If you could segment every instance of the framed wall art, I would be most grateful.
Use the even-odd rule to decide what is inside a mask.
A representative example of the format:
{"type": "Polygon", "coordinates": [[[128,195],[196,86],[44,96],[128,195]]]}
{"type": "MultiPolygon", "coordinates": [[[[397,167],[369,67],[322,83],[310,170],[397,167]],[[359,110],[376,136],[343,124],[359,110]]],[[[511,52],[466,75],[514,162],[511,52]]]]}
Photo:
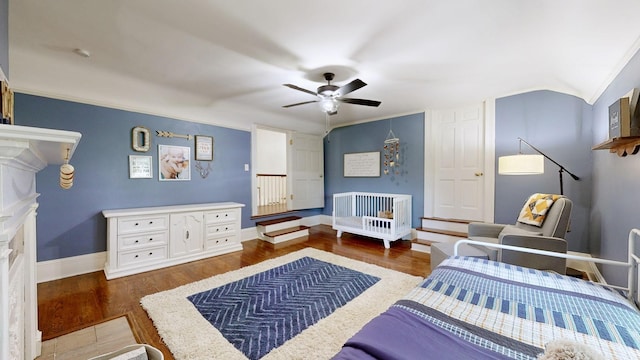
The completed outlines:
{"type": "Polygon", "coordinates": [[[152,169],[152,156],[147,156],[129,155],[129,178],[153,178],[152,169]]]}
{"type": "Polygon", "coordinates": [[[158,145],[158,151],[159,181],[171,181],[190,180],[190,152],[191,148],[189,147],[166,145],[158,145]]]}
{"type": "Polygon", "coordinates": [[[195,160],[200,161],[213,161],[213,137],[209,136],[199,135],[195,135],[195,160]]]}
{"type": "Polygon", "coordinates": [[[380,177],[380,152],[363,152],[359,153],[344,153],[344,177],[380,177]]]}

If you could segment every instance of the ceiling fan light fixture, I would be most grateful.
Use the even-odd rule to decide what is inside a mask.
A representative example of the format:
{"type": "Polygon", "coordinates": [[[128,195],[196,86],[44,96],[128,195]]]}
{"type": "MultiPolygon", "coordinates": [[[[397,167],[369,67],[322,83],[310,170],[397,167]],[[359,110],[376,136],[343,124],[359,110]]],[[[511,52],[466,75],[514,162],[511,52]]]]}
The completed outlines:
{"type": "Polygon", "coordinates": [[[338,101],[332,98],[328,97],[329,98],[323,98],[320,102],[321,107],[323,111],[323,112],[330,113],[334,113],[337,111],[338,107],[338,101]]]}

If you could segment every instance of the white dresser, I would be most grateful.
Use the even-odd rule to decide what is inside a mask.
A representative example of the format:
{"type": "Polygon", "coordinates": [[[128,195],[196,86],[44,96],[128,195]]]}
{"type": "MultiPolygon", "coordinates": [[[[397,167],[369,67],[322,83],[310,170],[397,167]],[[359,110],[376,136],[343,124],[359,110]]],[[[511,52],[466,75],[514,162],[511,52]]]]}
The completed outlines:
{"type": "Polygon", "coordinates": [[[107,260],[104,270],[107,279],[111,279],[232,252],[242,250],[241,237],[241,211],[243,204],[228,202],[222,203],[211,203],[126,209],[108,210],[103,211],[103,215],[107,220],[107,260]]]}

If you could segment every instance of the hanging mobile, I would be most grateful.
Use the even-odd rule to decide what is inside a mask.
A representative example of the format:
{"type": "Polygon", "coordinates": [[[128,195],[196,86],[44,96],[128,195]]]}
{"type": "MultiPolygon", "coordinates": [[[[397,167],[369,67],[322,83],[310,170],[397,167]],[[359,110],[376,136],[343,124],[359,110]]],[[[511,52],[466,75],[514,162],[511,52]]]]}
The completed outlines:
{"type": "Polygon", "coordinates": [[[390,130],[384,142],[384,166],[385,164],[384,174],[387,175],[389,174],[389,168],[392,168],[391,171],[393,174],[395,168],[395,174],[400,174],[397,166],[399,158],[399,149],[400,141],[393,132],[390,121],[390,130]]]}

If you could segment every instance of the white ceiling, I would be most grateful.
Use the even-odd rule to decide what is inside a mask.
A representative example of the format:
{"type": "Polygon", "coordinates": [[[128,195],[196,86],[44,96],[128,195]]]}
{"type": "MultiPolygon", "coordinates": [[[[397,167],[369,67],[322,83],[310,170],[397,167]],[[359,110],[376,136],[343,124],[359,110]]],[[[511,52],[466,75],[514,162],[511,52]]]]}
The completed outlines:
{"type": "Polygon", "coordinates": [[[369,85],[346,96],[382,101],[379,108],[342,104],[337,115],[330,117],[333,126],[471,103],[533,90],[547,89],[575,95],[592,104],[640,46],[640,1],[636,0],[439,0],[396,0],[392,1],[346,0],[305,1],[301,0],[182,0],[9,0],[9,78],[11,87],[17,91],[120,108],[248,130],[253,123],[314,133],[325,131],[325,117],[316,103],[285,109],[283,105],[315,99],[310,95],[281,85],[288,82],[313,91],[323,83],[321,75],[326,69],[335,72],[337,86],[359,77],[369,85]],[[81,57],[72,51],[78,48],[90,51],[90,57],[81,57]]]}

